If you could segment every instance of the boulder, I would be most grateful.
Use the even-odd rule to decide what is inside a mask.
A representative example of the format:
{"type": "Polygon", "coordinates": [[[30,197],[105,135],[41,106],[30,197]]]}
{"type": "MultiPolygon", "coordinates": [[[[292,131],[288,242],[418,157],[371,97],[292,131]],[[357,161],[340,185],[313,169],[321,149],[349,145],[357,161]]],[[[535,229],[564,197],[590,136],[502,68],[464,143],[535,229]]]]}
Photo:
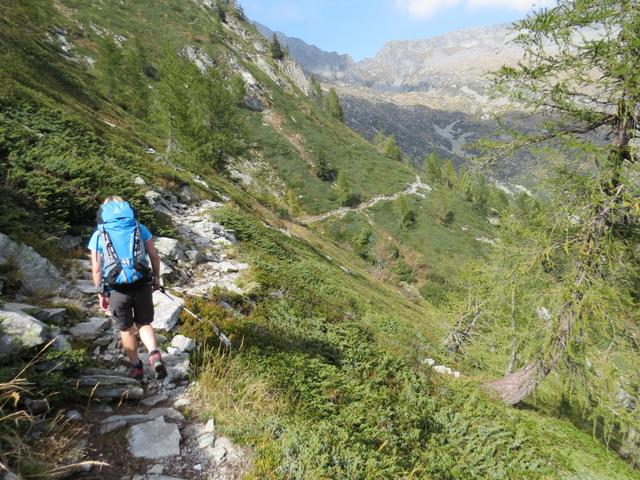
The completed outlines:
{"type": "Polygon", "coordinates": [[[183,352],[190,352],[194,349],[195,345],[194,340],[183,335],[176,335],[171,342],[171,346],[178,349],[183,352]]]}
{"type": "Polygon", "coordinates": [[[74,381],[74,385],[83,388],[88,392],[90,392],[93,398],[104,399],[127,399],[138,400],[143,398],[144,392],[139,382],[131,378],[117,375],[104,375],[96,374],[94,375],[85,375],[74,381]]]}
{"type": "Polygon", "coordinates": [[[163,417],[168,420],[172,420],[181,422],[185,421],[184,415],[177,410],[173,408],[167,407],[160,407],[158,408],[153,408],[149,411],[148,415],[154,418],[158,418],[163,417]]]}
{"type": "Polygon", "coordinates": [[[185,254],[178,240],[166,237],[154,237],[154,244],[160,256],[168,259],[172,261],[185,260],[186,258],[185,254]]]}
{"type": "Polygon", "coordinates": [[[174,424],[167,424],[162,416],[155,420],[131,427],[127,435],[130,453],[136,458],[157,459],[172,457],[180,455],[180,446],[181,436],[177,426],[174,424]]]}
{"type": "Polygon", "coordinates": [[[170,330],[174,328],[178,320],[183,308],[184,300],[176,297],[168,298],[166,295],[159,291],[155,291],[153,294],[154,312],[154,320],[152,324],[154,329],[163,330],[170,330]]]}
{"type": "Polygon", "coordinates": [[[19,292],[25,295],[37,295],[52,296],[58,294],[63,290],[65,285],[62,275],[54,265],[47,259],[36,253],[34,249],[21,243],[15,242],[5,235],[0,232],[0,265],[12,264],[16,266],[20,282],[20,288],[19,292]]]}
{"type": "Polygon", "coordinates": [[[45,344],[49,339],[49,328],[42,322],[24,312],[0,309],[0,360],[7,357],[17,354],[24,350],[45,344]]]}
{"type": "Polygon", "coordinates": [[[72,336],[77,339],[89,341],[94,340],[102,334],[110,326],[110,320],[105,317],[93,317],[88,320],[80,323],[69,329],[72,336]]]}
{"type": "Polygon", "coordinates": [[[157,394],[146,398],[141,401],[141,404],[147,407],[152,407],[161,402],[168,400],[168,396],[164,394],[157,394]]]}
{"type": "Polygon", "coordinates": [[[64,308],[46,308],[41,310],[33,316],[46,323],[60,324],[64,321],[67,315],[67,310],[64,308]]]}

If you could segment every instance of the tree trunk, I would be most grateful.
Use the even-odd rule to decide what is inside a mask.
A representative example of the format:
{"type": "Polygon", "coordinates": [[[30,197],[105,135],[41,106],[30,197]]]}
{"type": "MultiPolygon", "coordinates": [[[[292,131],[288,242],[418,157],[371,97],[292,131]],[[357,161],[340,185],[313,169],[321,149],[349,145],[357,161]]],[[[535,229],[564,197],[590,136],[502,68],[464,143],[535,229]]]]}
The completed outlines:
{"type": "Polygon", "coordinates": [[[512,336],[513,334],[512,343],[512,350],[510,359],[505,375],[508,375],[512,373],[516,363],[517,357],[517,353],[518,341],[516,333],[516,317],[515,294],[515,286],[512,287],[511,304],[511,318],[512,336]]]}
{"type": "MultiPolygon", "coordinates": [[[[575,324],[576,314],[573,307],[578,304],[573,302],[564,306],[559,316],[559,324],[556,331],[550,341],[547,354],[498,380],[485,384],[485,388],[496,392],[505,403],[512,405],[519,403],[529,396],[557,365],[562,358],[570,342],[575,324]]],[[[575,300],[581,300],[581,294],[575,293],[575,300]]]]}
{"type": "MultiPolygon", "coordinates": [[[[456,323],[456,325],[443,342],[446,349],[453,354],[457,354],[462,352],[465,344],[469,341],[473,333],[474,327],[481,313],[481,305],[476,299],[476,304],[473,311],[469,311],[461,316],[456,323]]],[[[468,311],[471,307],[471,299],[469,299],[469,304],[468,311]]]]}

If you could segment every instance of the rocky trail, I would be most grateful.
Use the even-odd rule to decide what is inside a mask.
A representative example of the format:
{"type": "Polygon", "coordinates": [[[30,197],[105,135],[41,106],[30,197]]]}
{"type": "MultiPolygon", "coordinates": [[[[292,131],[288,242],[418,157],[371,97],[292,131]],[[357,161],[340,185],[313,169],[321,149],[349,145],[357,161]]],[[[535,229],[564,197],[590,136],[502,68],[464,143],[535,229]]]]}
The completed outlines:
{"type": "MultiPolygon", "coordinates": [[[[37,280],[38,295],[47,295],[50,299],[43,305],[27,303],[35,292],[33,284],[26,285],[16,296],[16,302],[0,304],[0,360],[29,348],[41,347],[50,342],[49,351],[69,352],[73,346],[88,348],[91,368],[86,368],[65,383],[77,391],[79,400],[62,411],[67,421],[82,427],[83,435],[79,438],[77,447],[82,453],[76,461],[85,462],[83,467],[68,471],[75,478],[150,480],[209,479],[226,480],[239,478],[251,463],[251,451],[236,445],[217,430],[214,418],[204,415],[205,410],[194,394],[198,384],[192,380],[191,352],[197,347],[195,341],[176,332],[184,301],[176,296],[173,301],[160,292],[154,292],[155,319],[153,324],[169,374],[163,381],[156,381],[147,361],[147,352],[140,346],[140,356],[145,366],[145,376],[142,383],[126,376],[129,368],[117,332],[112,327],[110,318],[98,311],[88,260],[69,260],[68,271],[62,272],[30,248],[2,236],[0,242],[4,245],[0,264],[12,260],[37,280]]],[[[209,219],[209,211],[222,207],[221,203],[197,199],[188,188],[178,197],[149,190],[147,197],[151,206],[171,218],[180,239],[157,237],[156,243],[162,262],[162,276],[184,294],[203,294],[216,286],[237,292],[241,291],[235,282],[249,266],[231,259],[227,251],[236,241],[232,232],[209,219]]],[[[27,409],[43,421],[51,414],[47,400],[25,400],[27,409]]],[[[47,360],[35,365],[42,376],[64,369],[63,361],[47,360]]]]}
{"type": "Polygon", "coordinates": [[[336,217],[340,218],[351,212],[356,212],[360,213],[374,206],[378,203],[384,201],[395,201],[403,195],[417,195],[423,198],[431,191],[431,187],[427,184],[423,183],[419,176],[416,176],[416,180],[401,191],[388,195],[379,195],[375,196],[369,200],[354,207],[343,207],[320,214],[301,217],[299,221],[304,224],[314,223],[325,220],[332,217],[336,217]]]}

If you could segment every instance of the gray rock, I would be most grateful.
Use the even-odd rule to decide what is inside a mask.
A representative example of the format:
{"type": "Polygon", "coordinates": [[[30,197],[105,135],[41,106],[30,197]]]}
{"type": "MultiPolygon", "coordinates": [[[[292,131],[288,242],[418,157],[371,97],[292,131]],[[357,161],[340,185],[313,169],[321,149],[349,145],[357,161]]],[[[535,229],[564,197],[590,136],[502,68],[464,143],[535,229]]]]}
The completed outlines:
{"type": "Polygon", "coordinates": [[[63,335],[57,335],[54,339],[52,344],[50,348],[55,351],[71,351],[72,347],[67,337],[63,335]]]}
{"type": "Polygon", "coordinates": [[[228,438],[224,437],[220,437],[216,439],[214,446],[207,449],[208,456],[216,463],[219,463],[227,456],[228,452],[233,450],[233,444],[228,438]]]}
{"type": "Polygon", "coordinates": [[[85,375],[74,381],[78,386],[83,388],[95,398],[102,399],[125,399],[138,400],[143,398],[144,392],[139,383],[135,380],[125,376],[111,375],[85,375]]]}
{"type": "Polygon", "coordinates": [[[164,417],[165,419],[183,422],[185,419],[184,415],[177,410],[173,408],[167,407],[161,407],[159,408],[154,408],[149,411],[148,415],[154,418],[164,417]]]}
{"type": "Polygon", "coordinates": [[[215,435],[211,433],[205,433],[205,434],[197,438],[198,443],[198,447],[202,449],[209,447],[213,445],[215,441],[215,435]]]}
{"type": "Polygon", "coordinates": [[[37,415],[45,413],[49,411],[50,407],[48,401],[45,399],[34,399],[26,398],[23,400],[26,408],[32,415],[37,415]]]}
{"type": "Polygon", "coordinates": [[[118,420],[104,424],[98,425],[98,434],[102,435],[116,431],[120,430],[126,427],[127,425],[126,421],[122,420],[118,420]]]}
{"type": "Polygon", "coordinates": [[[186,255],[189,259],[190,260],[195,263],[200,263],[206,259],[205,255],[201,252],[197,250],[187,250],[185,253],[186,255]]]}
{"type": "Polygon", "coordinates": [[[17,354],[26,349],[42,345],[49,340],[49,329],[45,324],[26,313],[0,309],[0,360],[9,356],[17,354]]]}
{"type": "Polygon", "coordinates": [[[171,216],[173,212],[173,209],[170,203],[166,200],[163,197],[160,193],[153,191],[148,191],[144,194],[150,206],[156,211],[165,215],[171,216]]]}
{"type": "Polygon", "coordinates": [[[178,240],[166,237],[155,237],[154,240],[154,244],[158,252],[161,257],[166,258],[173,261],[184,260],[187,258],[178,240]]]}
{"type": "Polygon", "coordinates": [[[155,420],[131,427],[127,435],[130,453],[136,458],[157,459],[172,457],[180,455],[180,446],[181,436],[176,424],[167,424],[162,417],[155,420]]]}
{"type": "Polygon", "coordinates": [[[245,106],[251,110],[259,112],[264,110],[265,107],[263,103],[260,99],[255,96],[251,95],[246,95],[244,98],[244,102],[245,106]]]}
{"type": "Polygon", "coordinates": [[[437,372],[437,373],[450,375],[452,374],[452,370],[448,367],[441,365],[437,365],[433,367],[433,370],[437,372]]]}
{"type": "Polygon", "coordinates": [[[194,340],[190,338],[183,335],[176,335],[171,342],[171,346],[180,350],[183,352],[191,352],[195,346],[194,340]]]}
{"type": "Polygon", "coordinates": [[[113,408],[111,406],[102,404],[99,404],[93,407],[93,411],[96,413],[111,413],[113,412],[113,408]]]}
{"type": "Polygon", "coordinates": [[[33,316],[44,322],[60,325],[65,319],[68,311],[64,308],[47,308],[41,310],[33,316]]]}
{"type": "Polygon", "coordinates": [[[32,248],[20,243],[12,241],[8,236],[0,233],[0,265],[5,265],[11,263],[17,267],[20,280],[20,293],[27,295],[37,295],[52,296],[62,291],[64,286],[64,281],[62,275],[54,265],[47,259],[39,255],[32,248]]]}
{"type": "Polygon", "coordinates": [[[137,185],[142,186],[146,184],[145,180],[142,177],[138,176],[134,179],[134,184],[137,185]]]}
{"type": "Polygon", "coordinates": [[[80,323],[69,329],[70,332],[73,337],[82,340],[94,340],[106,330],[110,324],[110,320],[105,317],[93,317],[88,320],[80,323]]]}
{"type": "Polygon", "coordinates": [[[164,471],[164,466],[161,464],[155,464],[147,470],[147,474],[162,474],[164,471]]]}
{"type": "Polygon", "coordinates": [[[147,407],[152,407],[159,403],[167,400],[168,396],[164,394],[158,394],[150,397],[146,398],[141,401],[142,405],[146,406],[147,407]]]}
{"type": "Polygon", "coordinates": [[[154,309],[155,309],[153,325],[154,329],[165,330],[170,330],[174,328],[178,320],[183,308],[184,300],[176,297],[171,297],[175,300],[168,299],[166,295],[159,291],[154,291],[153,296],[154,309]]]}
{"type": "Polygon", "coordinates": [[[140,424],[154,420],[154,418],[149,415],[139,414],[134,414],[130,415],[116,415],[108,417],[101,422],[99,426],[99,432],[103,434],[119,430],[125,427],[140,424]]]}
{"type": "Polygon", "coordinates": [[[76,421],[81,421],[83,418],[82,414],[77,410],[72,410],[68,412],[67,411],[66,417],[71,420],[76,421]]]}
{"type": "Polygon", "coordinates": [[[93,392],[93,396],[98,399],[121,399],[138,400],[144,397],[144,392],[141,386],[120,386],[118,387],[98,387],[93,392]]]}
{"type": "Polygon", "coordinates": [[[174,408],[183,408],[188,406],[191,404],[191,400],[187,398],[178,398],[174,403],[174,408]]]}
{"type": "Polygon", "coordinates": [[[83,294],[88,295],[95,295],[98,291],[95,286],[92,280],[84,279],[76,280],[75,288],[83,294]]]}

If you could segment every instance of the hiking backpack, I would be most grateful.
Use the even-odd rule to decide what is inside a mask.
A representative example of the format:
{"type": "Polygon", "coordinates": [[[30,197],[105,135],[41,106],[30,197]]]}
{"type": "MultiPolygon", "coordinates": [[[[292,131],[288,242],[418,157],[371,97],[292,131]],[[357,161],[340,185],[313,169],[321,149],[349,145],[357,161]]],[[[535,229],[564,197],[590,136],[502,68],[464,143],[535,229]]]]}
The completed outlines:
{"type": "Polygon", "coordinates": [[[97,228],[102,242],[103,250],[102,255],[103,285],[110,287],[131,284],[138,281],[149,278],[151,273],[144,244],[141,235],[140,226],[137,220],[134,209],[126,202],[109,202],[100,208],[97,216],[98,224],[97,228]]]}

